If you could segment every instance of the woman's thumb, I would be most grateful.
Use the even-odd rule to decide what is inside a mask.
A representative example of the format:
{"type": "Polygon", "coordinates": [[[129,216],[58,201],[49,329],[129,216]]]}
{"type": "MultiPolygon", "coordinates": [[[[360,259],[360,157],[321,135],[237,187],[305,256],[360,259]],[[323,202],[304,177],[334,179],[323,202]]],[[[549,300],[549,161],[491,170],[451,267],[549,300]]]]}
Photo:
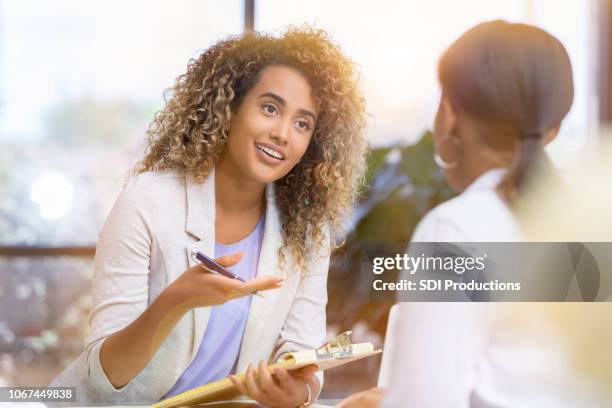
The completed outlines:
{"type": "Polygon", "coordinates": [[[244,255],[244,252],[240,252],[232,254],[223,256],[215,259],[215,262],[225,267],[229,267],[234,265],[240,261],[244,255]]]}

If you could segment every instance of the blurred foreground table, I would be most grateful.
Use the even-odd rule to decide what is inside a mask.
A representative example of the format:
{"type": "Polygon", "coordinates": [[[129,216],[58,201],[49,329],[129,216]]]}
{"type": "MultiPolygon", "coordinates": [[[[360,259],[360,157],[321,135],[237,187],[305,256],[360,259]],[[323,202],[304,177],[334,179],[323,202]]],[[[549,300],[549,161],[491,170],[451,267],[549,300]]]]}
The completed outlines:
{"type": "MultiPolygon", "coordinates": [[[[215,402],[193,405],[189,407],[214,408],[266,408],[265,406],[261,405],[254,401],[246,400],[239,400],[235,401],[231,401],[215,402]]],[[[308,406],[314,408],[329,408],[333,407],[341,401],[340,399],[324,399],[316,401],[318,403],[308,406]]],[[[109,406],[109,408],[150,408],[150,406],[109,406]]],[[[102,407],[95,407],[98,408],[104,408],[102,407]]]]}

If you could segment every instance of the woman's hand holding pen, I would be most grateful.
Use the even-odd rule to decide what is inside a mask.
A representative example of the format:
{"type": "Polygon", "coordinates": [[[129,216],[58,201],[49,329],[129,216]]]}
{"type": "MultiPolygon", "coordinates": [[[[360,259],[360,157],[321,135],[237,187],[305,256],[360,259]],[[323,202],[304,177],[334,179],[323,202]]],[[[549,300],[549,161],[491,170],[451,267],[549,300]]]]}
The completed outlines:
{"type": "MultiPolygon", "coordinates": [[[[100,349],[100,363],[111,384],[116,388],[122,388],[139,373],[151,360],[161,345],[182,317],[193,308],[217,305],[238,297],[247,295],[254,292],[277,288],[283,283],[281,279],[272,277],[258,278],[245,282],[209,272],[199,264],[187,270],[168,286],[138,318],[126,327],[110,335],[103,343],[100,349]]],[[[235,264],[241,259],[242,253],[218,258],[216,262],[227,267],[235,264]]]]}
{"type": "MultiPolygon", "coordinates": [[[[283,279],[276,277],[262,277],[243,282],[237,279],[228,278],[215,273],[210,273],[203,265],[199,264],[187,270],[166,289],[180,300],[180,304],[188,308],[212,306],[222,304],[230,300],[257,292],[282,287],[283,279]]],[[[237,253],[215,259],[215,261],[225,267],[229,267],[239,262],[244,253],[237,253]]]]}

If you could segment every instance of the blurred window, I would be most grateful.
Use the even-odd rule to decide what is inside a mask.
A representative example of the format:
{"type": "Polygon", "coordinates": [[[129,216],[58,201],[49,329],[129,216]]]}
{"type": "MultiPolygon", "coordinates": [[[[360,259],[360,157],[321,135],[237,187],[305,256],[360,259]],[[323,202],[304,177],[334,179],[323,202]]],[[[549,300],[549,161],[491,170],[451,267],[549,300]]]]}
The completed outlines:
{"type": "Polygon", "coordinates": [[[0,246],[94,246],[99,229],[119,191],[125,176],[141,156],[147,127],[155,111],[163,106],[163,90],[173,85],[175,78],[186,71],[187,62],[220,38],[241,32],[243,23],[243,1],[188,0],[177,2],[153,2],[144,0],[83,2],[76,0],[61,0],[50,2],[22,0],[0,2],[1,29],[0,46],[0,229],[0,246]]]}
{"type": "Polygon", "coordinates": [[[437,61],[442,52],[462,33],[477,23],[494,19],[525,22],[541,26],[559,38],[567,48],[573,63],[576,91],[573,108],[563,127],[560,138],[551,145],[552,156],[559,161],[583,148],[597,129],[597,108],[594,98],[594,59],[596,51],[593,31],[595,0],[569,0],[561,2],[550,0],[471,0],[455,1],[451,0],[409,1],[381,0],[366,2],[313,0],[306,2],[288,2],[280,0],[261,0],[256,7],[256,29],[268,31],[292,24],[310,23],[327,30],[349,56],[361,65],[368,108],[371,115],[368,131],[369,141],[376,147],[414,142],[432,124],[439,97],[437,78],[437,61]]]}
{"type": "Polygon", "coordinates": [[[243,0],[185,0],[180,2],[59,0],[51,2],[22,0],[0,2],[0,312],[0,386],[19,385],[45,386],[81,352],[87,331],[94,246],[98,232],[129,171],[141,157],[147,128],[155,112],[163,106],[163,90],[173,85],[175,78],[186,71],[188,61],[222,37],[243,32],[243,0]]]}

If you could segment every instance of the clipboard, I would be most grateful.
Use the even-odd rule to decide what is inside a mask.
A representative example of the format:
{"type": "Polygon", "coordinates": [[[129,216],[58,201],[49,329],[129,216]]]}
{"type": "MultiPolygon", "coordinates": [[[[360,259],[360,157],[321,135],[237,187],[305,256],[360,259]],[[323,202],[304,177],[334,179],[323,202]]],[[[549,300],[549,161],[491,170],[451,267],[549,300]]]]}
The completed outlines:
{"type": "MultiPolygon", "coordinates": [[[[351,343],[350,338],[351,330],[337,336],[324,345],[316,349],[292,352],[283,354],[276,363],[268,365],[268,371],[273,375],[275,367],[282,367],[290,371],[295,370],[313,364],[317,365],[317,371],[326,370],[368,357],[382,353],[381,349],[375,350],[372,343],[351,343]]],[[[167,408],[182,407],[211,402],[232,400],[242,396],[228,377],[184,392],[153,404],[151,408],[167,408]]],[[[242,381],[245,377],[245,372],[235,375],[242,381]]]]}

